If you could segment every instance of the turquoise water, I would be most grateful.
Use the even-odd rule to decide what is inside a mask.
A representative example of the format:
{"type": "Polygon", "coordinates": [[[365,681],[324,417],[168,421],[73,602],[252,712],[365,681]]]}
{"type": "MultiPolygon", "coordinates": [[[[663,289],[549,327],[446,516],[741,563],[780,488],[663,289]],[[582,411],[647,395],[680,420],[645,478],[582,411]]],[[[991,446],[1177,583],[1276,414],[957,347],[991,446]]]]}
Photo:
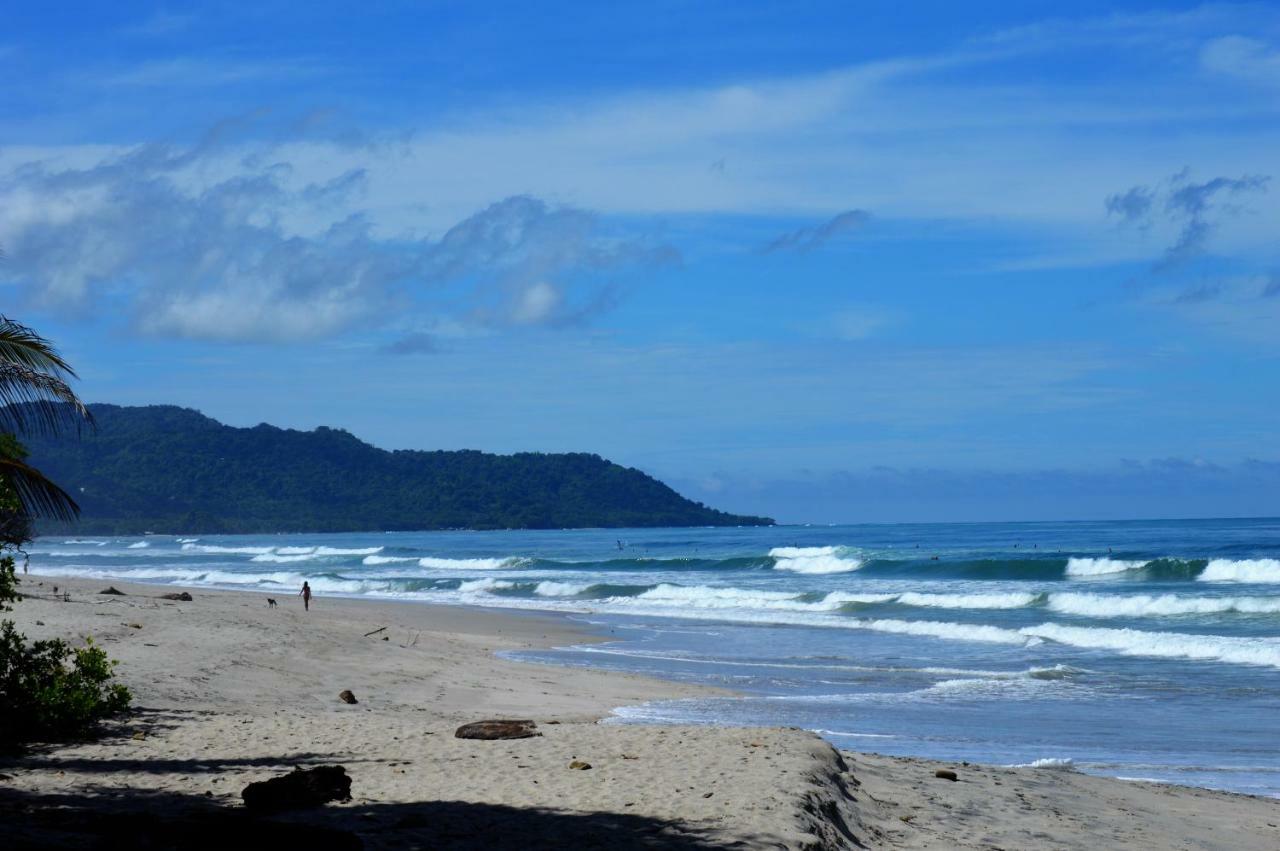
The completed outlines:
{"type": "Polygon", "coordinates": [[[290,592],[308,579],[316,593],[560,611],[612,632],[613,642],[517,654],[526,661],[609,668],[730,687],[745,697],[666,702],[620,709],[616,721],[793,725],[819,731],[840,746],[903,755],[1060,768],[1280,796],[1280,519],[1083,523],[883,525],[746,529],[689,529],[116,538],[43,538],[30,548],[32,572],[290,592]]]}

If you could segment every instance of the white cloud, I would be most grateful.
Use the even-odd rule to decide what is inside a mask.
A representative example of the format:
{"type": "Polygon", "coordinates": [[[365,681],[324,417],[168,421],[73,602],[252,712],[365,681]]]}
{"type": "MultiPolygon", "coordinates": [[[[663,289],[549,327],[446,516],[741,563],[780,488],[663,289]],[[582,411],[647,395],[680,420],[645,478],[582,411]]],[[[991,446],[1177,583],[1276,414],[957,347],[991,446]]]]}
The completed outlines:
{"type": "Polygon", "coordinates": [[[856,307],[836,311],[832,314],[829,324],[835,337],[848,341],[865,340],[893,323],[893,316],[883,309],[872,307],[856,307]]]}
{"type": "Polygon", "coordinates": [[[1232,76],[1264,84],[1280,85],[1280,48],[1259,39],[1236,35],[1213,39],[1206,43],[1201,52],[1200,59],[1202,66],[1210,72],[1232,76]]]}
{"type": "Polygon", "coordinates": [[[512,197],[467,216],[438,239],[379,237],[352,200],[364,190],[364,172],[352,170],[315,183],[297,179],[294,169],[269,158],[241,157],[229,174],[217,132],[202,144],[180,149],[146,146],[108,155],[89,167],[32,161],[0,174],[0,241],[9,253],[0,278],[16,284],[35,305],[72,312],[107,305],[129,309],[138,328],[152,334],[227,340],[297,340],[331,335],[355,326],[378,327],[424,313],[423,295],[458,284],[470,304],[456,309],[485,324],[563,324],[581,320],[613,303],[612,283],[597,279],[615,270],[669,261],[673,250],[626,234],[604,233],[594,214],[525,197],[512,197]],[[305,210],[304,227],[289,225],[305,210]]]}
{"type": "Polygon", "coordinates": [[[512,320],[518,324],[536,324],[546,321],[560,306],[562,298],[558,289],[543,280],[528,285],[519,294],[511,312],[512,320]]]}

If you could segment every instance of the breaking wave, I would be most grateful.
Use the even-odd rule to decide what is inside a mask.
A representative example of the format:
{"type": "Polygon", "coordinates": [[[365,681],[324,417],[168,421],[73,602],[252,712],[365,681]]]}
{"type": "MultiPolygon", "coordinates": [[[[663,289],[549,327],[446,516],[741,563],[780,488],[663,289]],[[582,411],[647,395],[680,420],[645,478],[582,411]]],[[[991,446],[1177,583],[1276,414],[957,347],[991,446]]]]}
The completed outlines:
{"type": "Polygon", "coordinates": [[[265,553],[256,555],[249,560],[256,563],[286,563],[312,560],[312,555],[308,553],[298,554],[265,553]]]}
{"type": "Polygon", "coordinates": [[[215,554],[241,554],[258,555],[273,552],[274,547],[250,546],[243,546],[239,547],[231,546],[207,545],[192,543],[185,543],[182,547],[182,551],[215,554]]]}
{"type": "Polygon", "coordinates": [[[1075,761],[1071,758],[1041,758],[1028,763],[1016,764],[1010,767],[1019,768],[1028,768],[1075,771],[1075,761]]]}
{"type": "Polygon", "coordinates": [[[1090,627],[1076,627],[1053,623],[1019,629],[1020,634],[1083,648],[1109,650],[1124,655],[1218,661],[1280,668],[1280,639],[1267,638],[1233,637],[1090,627]]]}
{"type": "Polygon", "coordinates": [[[1280,559],[1255,559],[1237,560],[1215,559],[1209,562],[1196,579],[1203,581],[1212,581],[1254,583],[1280,583],[1280,559]]]}
{"type": "Polygon", "coordinates": [[[1088,577],[1115,574],[1144,568],[1149,562],[1138,560],[1123,560],[1107,558],[1074,558],[1069,558],[1065,570],[1065,574],[1070,577],[1088,577]]]}
{"type": "Polygon", "coordinates": [[[851,572],[860,568],[865,563],[862,559],[850,556],[847,548],[831,546],[822,547],[777,547],[770,550],[768,556],[774,560],[774,568],[805,574],[827,574],[851,572]]]}
{"type": "Polygon", "coordinates": [[[534,589],[535,595],[553,597],[567,597],[576,596],[590,589],[593,585],[582,583],[567,583],[548,580],[538,583],[534,589]]]}
{"type": "Polygon", "coordinates": [[[1060,613],[1100,618],[1123,617],[1153,617],[1195,614],[1237,613],[1252,614],[1280,613],[1280,597],[1191,597],[1172,594],[1152,595],[1117,595],[1061,592],[1049,595],[1046,608],[1060,613]]]}
{"type": "Polygon", "coordinates": [[[516,557],[492,558],[458,558],[424,557],[417,560],[419,566],[424,568],[442,570],[494,570],[519,567],[527,563],[527,559],[516,557]]]}
{"type": "Polygon", "coordinates": [[[1035,604],[1043,599],[1042,595],[1023,592],[1016,592],[1000,594],[942,594],[907,592],[897,596],[896,601],[902,605],[951,609],[1008,609],[1021,608],[1035,604]]]}

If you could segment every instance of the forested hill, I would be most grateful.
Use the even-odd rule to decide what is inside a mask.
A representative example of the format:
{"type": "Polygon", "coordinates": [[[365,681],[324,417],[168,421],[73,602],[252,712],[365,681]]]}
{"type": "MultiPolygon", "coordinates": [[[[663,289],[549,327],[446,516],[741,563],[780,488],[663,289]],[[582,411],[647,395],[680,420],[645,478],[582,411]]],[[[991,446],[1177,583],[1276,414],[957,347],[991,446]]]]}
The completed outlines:
{"type": "Polygon", "coordinates": [[[296,531],[381,531],[385,530],[766,525],[771,519],[730,515],[689,500],[648,475],[586,453],[494,455],[476,451],[385,451],[365,443],[345,431],[322,427],[308,432],[282,429],[264,424],[251,428],[232,428],[190,409],[168,406],[129,407],[90,405],[98,428],[79,437],[26,438],[31,463],[75,496],[83,511],[75,531],[87,534],[292,532],[296,531]]]}

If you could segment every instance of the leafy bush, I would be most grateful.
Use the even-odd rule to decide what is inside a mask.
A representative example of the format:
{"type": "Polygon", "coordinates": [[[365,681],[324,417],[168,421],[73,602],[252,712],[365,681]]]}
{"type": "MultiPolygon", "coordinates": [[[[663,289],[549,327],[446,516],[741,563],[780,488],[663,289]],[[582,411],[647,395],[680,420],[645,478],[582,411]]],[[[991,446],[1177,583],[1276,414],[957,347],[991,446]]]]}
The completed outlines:
{"type": "Polygon", "coordinates": [[[15,561],[12,556],[5,556],[0,559],[0,612],[12,610],[10,604],[21,599],[17,589],[18,580],[15,571],[15,561]]]}
{"type": "Polygon", "coordinates": [[[132,695],[124,685],[112,683],[114,662],[88,638],[84,647],[75,648],[60,639],[38,640],[29,645],[10,620],[0,624],[0,744],[10,746],[22,741],[75,737],[88,732],[98,721],[127,709],[132,695]]]}
{"type": "MultiPolygon", "coordinates": [[[[88,638],[84,647],[76,648],[60,639],[34,641],[30,646],[11,620],[0,623],[0,748],[10,748],[22,741],[68,738],[85,734],[100,720],[128,709],[132,695],[125,686],[112,682],[114,662],[88,638]]],[[[0,611],[11,610],[10,603],[20,599],[13,556],[0,557],[0,611]]]]}

